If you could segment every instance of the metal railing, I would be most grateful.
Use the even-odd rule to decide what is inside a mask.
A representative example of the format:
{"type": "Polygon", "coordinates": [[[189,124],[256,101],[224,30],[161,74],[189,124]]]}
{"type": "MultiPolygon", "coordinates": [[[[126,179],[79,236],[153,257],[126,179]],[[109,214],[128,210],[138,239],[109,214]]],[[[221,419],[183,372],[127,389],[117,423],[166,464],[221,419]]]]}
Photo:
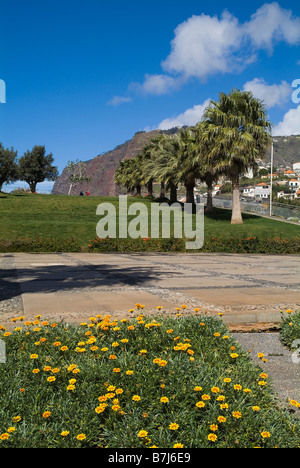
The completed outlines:
{"type": "MultiPolygon", "coordinates": [[[[300,206],[292,205],[288,205],[280,203],[272,202],[272,216],[287,219],[291,219],[300,222],[300,206]]],[[[254,213],[259,215],[268,216],[270,215],[270,206],[269,201],[254,202],[252,201],[241,201],[241,208],[243,212],[247,212],[254,213]]],[[[232,200],[218,197],[213,197],[213,205],[220,208],[232,209],[232,200]]]]}

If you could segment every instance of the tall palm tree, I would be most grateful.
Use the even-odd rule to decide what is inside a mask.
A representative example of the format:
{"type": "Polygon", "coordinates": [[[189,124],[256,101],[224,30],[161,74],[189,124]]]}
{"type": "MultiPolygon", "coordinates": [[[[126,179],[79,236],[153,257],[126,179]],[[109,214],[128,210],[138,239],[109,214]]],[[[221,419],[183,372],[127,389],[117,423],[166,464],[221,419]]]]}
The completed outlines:
{"type": "Polygon", "coordinates": [[[213,167],[218,170],[225,171],[232,183],[232,213],[231,224],[243,224],[241,212],[239,182],[240,175],[244,174],[249,168],[254,166],[256,158],[264,158],[266,150],[271,140],[271,124],[268,118],[266,109],[262,101],[255,98],[251,92],[237,90],[233,89],[229,94],[219,93],[219,101],[212,101],[204,113],[204,130],[203,139],[210,147],[208,159],[213,167]]]}
{"type": "Polygon", "coordinates": [[[199,165],[199,173],[198,175],[201,182],[205,182],[207,186],[207,202],[205,210],[206,213],[213,213],[213,200],[212,198],[213,184],[217,182],[223,173],[218,167],[214,166],[209,158],[210,151],[210,147],[214,142],[208,142],[206,138],[204,138],[204,133],[205,125],[203,121],[200,121],[194,128],[195,143],[194,146],[194,156],[197,160],[199,165]]]}
{"type": "Polygon", "coordinates": [[[150,158],[147,162],[148,174],[155,180],[160,181],[167,190],[170,190],[170,201],[175,202],[177,201],[177,188],[179,180],[178,177],[178,169],[179,153],[181,148],[179,140],[176,135],[174,136],[163,134],[159,140],[150,158]]]}

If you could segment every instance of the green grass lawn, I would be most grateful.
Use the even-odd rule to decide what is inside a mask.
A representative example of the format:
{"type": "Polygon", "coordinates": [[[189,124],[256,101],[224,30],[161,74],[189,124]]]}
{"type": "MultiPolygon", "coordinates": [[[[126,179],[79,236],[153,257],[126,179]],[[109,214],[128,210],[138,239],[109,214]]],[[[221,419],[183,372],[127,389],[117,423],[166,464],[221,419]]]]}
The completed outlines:
{"type": "MultiPolygon", "coordinates": [[[[119,197],[75,197],[48,195],[8,195],[0,194],[0,239],[4,241],[15,241],[19,239],[55,239],[60,242],[72,238],[84,249],[90,241],[96,237],[96,226],[100,218],[96,213],[96,208],[100,203],[109,202],[118,206],[119,197]]],[[[230,225],[231,211],[215,208],[214,214],[205,216],[205,239],[222,237],[227,238],[233,237],[244,238],[254,237],[267,238],[299,239],[300,226],[263,218],[248,214],[243,214],[244,225],[230,225]]],[[[132,203],[137,201],[145,203],[149,210],[151,201],[143,198],[130,198],[127,203],[132,203]]]]}

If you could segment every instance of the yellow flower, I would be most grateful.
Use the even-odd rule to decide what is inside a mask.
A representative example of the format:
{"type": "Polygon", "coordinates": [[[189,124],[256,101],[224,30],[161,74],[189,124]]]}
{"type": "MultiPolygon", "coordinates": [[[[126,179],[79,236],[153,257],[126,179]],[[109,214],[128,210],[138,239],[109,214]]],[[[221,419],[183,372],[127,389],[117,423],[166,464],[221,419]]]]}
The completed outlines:
{"type": "Polygon", "coordinates": [[[62,431],[61,434],[62,437],[65,437],[69,435],[71,433],[68,431],[62,431]]]}
{"type": "Polygon", "coordinates": [[[241,390],[242,388],[242,386],[238,384],[235,384],[234,387],[235,390],[241,390]]]}
{"type": "Polygon", "coordinates": [[[260,377],[264,379],[268,377],[268,374],[264,373],[262,373],[261,372],[260,377]]]}
{"type": "Polygon", "coordinates": [[[61,342],[57,341],[53,343],[53,346],[57,347],[61,346],[61,342]]]}
{"type": "Polygon", "coordinates": [[[138,437],[143,438],[147,437],[148,433],[147,431],[143,430],[141,430],[140,432],[139,430],[138,437]]]}
{"type": "Polygon", "coordinates": [[[217,440],[217,435],[213,433],[210,433],[208,436],[208,440],[214,442],[217,440]]]}
{"type": "Polygon", "coordinates": [[[47,381],[49,382],[53,382],[57,379],[53,376],[51,376],[47,378],[47,381]]]}
{"type": "Polygon", "coordinates": [[[203,399],[201,400],[210,400],[211,398],[209,395],[205,394],[203,394],[201,398],[203,399]]]}
{"type": "Polygon", "coordinates": [[[33,354],[29,357],[32,359],[38,359],[38,355],[37,354],[33,354]]]}
{"type": "Polygon", "coordinates": [[[210,426],[210,430],[213,431],[217,431],[218,429],[218,425],[214,424],[211,424],[210,426]]]}
{"type": "Polygon", "coordinates": [[[184,447],[183,444],[179,443],[175,443],[173,446],[173,448],[183,448],[184,447]]]}
{"type": "Polygon", "coordinates": [[[4,433],[0,435],[0,440],[8,440],[10,436],[8,433],[4,433]]]}
{"type": "Polygon", "coordinates": [[[77,369],[77,365],[75,364],[71,364],[67,369],[69,371],[73,371],[76,367],[77,369]]]}
{"type": "Polygon", "coordinates": [[[141,400],[141,397],[138,395],[134,395],[132,398],[133,401],[137,402],[141,400]]]}
{"type": "Polygon", "coordinates": [[[82,441],[86,439],[86,435],[82,433],[80,435],[79,433],[76,437],[77,440],[82,441]]]}
{"type": "Polygon", "coordinates": [[[169,401],[170,400],[166,397],[161,397],[160,402],[164,403],[168,403],[169,401]]]}
{"type": "Polygon", "coordinates": [[[67,386],[67,390],[70,391],[76,390],[74,389],[76,388],[75,385],[71,384],[67,386]]]}
{"type": "Polygon", "coordinates": [[[41,371],[39,369],[35,369],[32,371],[34,374],[37,374],[41,371]]]}
{"type": "Polygon", "coordinates": [[[263,431],[262,433],[261,431],[261,436],[264,438],[268,438],[272,435],[267,431],[263,431]]]}
{"type": "Polygon", "coordinates": [[[8,433],[12,433],[16,431],[16,428],[14,427],[9,427],[7,430],[8,433]]]}
{"type": "Polygon", "coordinates": [[[17,416],[13,418],[13,422],[20,422],[21,421],[21,417],[19,416],[17,416]]]}
{"type": "Polygon", "coordinates": [[[256,411],[260,411],[260,407],[258,406],[252,406],[252,410],[258,412],[256,411]]]}
{"type": "Polygon", "coordinates": [[[126,375],[133,375],[134,372],[131,370],[127,370],[126,373],[126,375]]]}
{"type": "Polygon", "coordinates": [[[229,378],[224,378],[223,382],[224,381],[226,383],[230,383],[231,381],[231,379],[229,378]]]}
{"type": "Polygon", "coordinates": [[[238,411],[234,411],[232,414],[233,417],[237,419],[241,418],[242,417],[242,413],[238,411]]]}
{"type": "Polygon", "coordinates": [[[163,367],[167,365],[167,361],[163,360],[159,360],[161,361],[157,364],[162,367],[163,367]]]}
{"type": "Polygon", "coordinates": [[[213,393],[219,393],[220,391],[221,390],[217,387],[212,387],[211,390],[213,393]]]}
{"type": "Polygon", "coordinates": [[[61,348],[61,352],[62,351],[64,352],[68,350],[68,347],[66,346],[62,346],[61,348]]]}
{"type": "Polygon", "coordinates": [[[112,406],[112,410],[115,411],[116,411],[120,410],[120,406],[116,404],[112,406]]]}
{"type": "Polygon", "coordinates": [[[95,412],[98,414],[99,414],[105,411],[105,409],[107,405],[106,404],[103,404],[99,405],[99,406],[95,408],[95,412]]]}
{"type": "Polygon", "coordinates": [[[200,401],[196,403],[196,407],[201,408],[205,407],[205,403],[202,401],[200,401]]]}
{"type": "Polygon", "coordinates": [[[222,416],[220,416],[217,418],[218,422],[222,423],[226,422],[226,417],[222,416]]]}
{"type": "Polygon", "coordinates": [[[202,387],[200,386],[195,386],[194,391],[201,391],[202,389],[202,387]]]}
{"type": "Polygon", "coordinates": [[[232,357],[233,359],[238,357],[239,355],[236,353],[231,353],[230,355],[231,359],[232,357]]]}
{"type": "Polygon", "coordinates": [[[172,423],[169,425],[169,429],[172,430],[177,430],[179,427],[180,426],[176,423],[172,423]]]}
{"type": "Polygon", "coordinates": [[[43,414],[43,418],[49,418],[51,414],[51,412],[49,411],[45,411],[43,414]]]}

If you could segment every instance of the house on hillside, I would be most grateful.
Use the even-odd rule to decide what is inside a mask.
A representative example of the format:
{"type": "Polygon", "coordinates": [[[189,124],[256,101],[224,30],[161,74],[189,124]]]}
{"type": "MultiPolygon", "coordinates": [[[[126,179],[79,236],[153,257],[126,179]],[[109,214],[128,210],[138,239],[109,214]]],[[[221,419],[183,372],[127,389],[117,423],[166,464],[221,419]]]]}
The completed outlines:
{"type": "Polygon", "coordinates": [[[247,186],[243,188],[242,196],[252,198],[254,198],[254,187],[252,186],[247,186]]]}
{"type": "Polygon", "coordinates": [[[288,183],[290,189],[294,191],[300,188],[300,182],[299,178],[297,179],[290,179],[288,183]]]}
{"type": "Polygon", "coordinates": [[[291,178],[295,178],[296,177],[296,173],[292,170],[286,170],[284,173],[284,175],[291,178]]]}
{"type": "Polygon", "coordinates": [[[297,162],[293,164],[293,171],[297,174],[299,175],[300,173],[300,162],[297,162]]]}
{"type": "Polygon", "coordinates": [[[265,183],[261,183],[257,185],[256,185],[254,189],[254,197],[256,200],[267,199],[269,198],[271,193],[271,186],[265,183]]]}

